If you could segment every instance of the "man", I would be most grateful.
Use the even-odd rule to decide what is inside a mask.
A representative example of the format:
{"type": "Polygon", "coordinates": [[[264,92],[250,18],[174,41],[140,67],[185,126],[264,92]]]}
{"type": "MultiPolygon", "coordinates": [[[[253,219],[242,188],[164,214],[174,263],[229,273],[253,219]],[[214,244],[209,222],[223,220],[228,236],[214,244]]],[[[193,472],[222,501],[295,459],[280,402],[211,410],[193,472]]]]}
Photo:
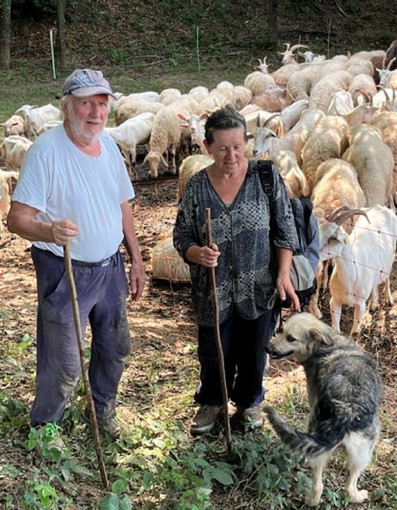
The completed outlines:
{"type": "Polygon", "coordinates": [[[108,116],[113,93],[108,82],[99,70],[75,70],[66,80],[62,92],[61,104],[65,119],[63,124],[46,132],[36,140],[24,160],[8,217],[8,229],[32,242],[32,257],[36,271],[38,295],[37,336],[37,370],[36,395],[30,414],[32,426],[59,421],[80,375],[80,361],[70,295],[65,273],[63,247],[69,242],[83,331],[90,322],[92,334],[92,345],[89,376],[99,427],[113,436],[117,436],[116,403],[117,389],[131,345],[126,309],[128,286],[123,260],[119,250],[120,242],[124,243],[132,262],[129,278],[132,299],[137,300],[143,292],[145,275],[129,203],[135,195],[119,150],[111,138],[103,132],[108,116]]]}

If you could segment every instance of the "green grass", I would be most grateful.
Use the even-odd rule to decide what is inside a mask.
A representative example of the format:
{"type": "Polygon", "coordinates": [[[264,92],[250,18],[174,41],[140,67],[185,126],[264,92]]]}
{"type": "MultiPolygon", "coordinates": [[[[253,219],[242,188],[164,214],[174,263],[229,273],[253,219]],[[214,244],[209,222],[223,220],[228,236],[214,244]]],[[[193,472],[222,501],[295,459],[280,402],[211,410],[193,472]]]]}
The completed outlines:
{"type": "MultiPolygon", "coordinates": [[[[99,66],[109,81],[114,91],[119,91],[125,94],[150,90],[161,92],[164,88],[175,87],[186,93],[193,87],[199,84],[211,88],[224,79],[236,84],[242,84],[245,76],[251,71],[250,66],[235,56],[230,57],[226,62],[217,62],[217,57],[207,57],[202,59],[199,73],[195,56],[187,58],[175,56],[171,59],[160,59],[158,63],[150,66],[138,63],[132,66],[121,65],[109,66],[99,66]]],[[[56,106],[59,102],[55,95],[60,94],[64,80],[75,68],[71,67],[64,71],[55,73],[58,78],[54,79],[50,60],[47,65],[41,64],[32,64],[20,61],[14,64],[10,70],[0,70],[0,96],[2,100],[0,104],[0,122],[7,120],[17,109],[25,104],[41,106],[50,102],[56,106]]]]}

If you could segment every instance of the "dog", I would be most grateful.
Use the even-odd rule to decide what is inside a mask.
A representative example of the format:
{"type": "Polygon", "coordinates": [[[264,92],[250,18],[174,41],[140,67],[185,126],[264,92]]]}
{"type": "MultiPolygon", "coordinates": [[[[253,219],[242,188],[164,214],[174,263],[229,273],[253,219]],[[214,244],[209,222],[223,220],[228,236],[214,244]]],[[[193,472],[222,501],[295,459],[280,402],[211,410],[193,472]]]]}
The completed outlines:
{"type": "Polygon", "coordinates": [[[357,482],[360,474],[371,461],[373,450],[379,437],[380,429],[380,422],[377,414],[382,394],[382,384],[373,359],[361,351],[355,341],[345,336],[308,313],[299,313],[292,316],[284,323],[282,332],[275,336],[269,344],[267,350],[273,359],[292,358],[302,365],[305,371],[310,409],[308,433],[301,432],[290,426],[270,406],[264,409],[272,426],[281,439],[292,451],[306,456],[312,469],[312,490],[306,501],[306,505],[315,506],[319,504],[323,490],[322,475],[327,463],[338,446],[343,445],[348,458],[349,476],[346,486],[347,492],[352,502],[360,503],[368,499],[368,491],[357,489],[357,482]]]}

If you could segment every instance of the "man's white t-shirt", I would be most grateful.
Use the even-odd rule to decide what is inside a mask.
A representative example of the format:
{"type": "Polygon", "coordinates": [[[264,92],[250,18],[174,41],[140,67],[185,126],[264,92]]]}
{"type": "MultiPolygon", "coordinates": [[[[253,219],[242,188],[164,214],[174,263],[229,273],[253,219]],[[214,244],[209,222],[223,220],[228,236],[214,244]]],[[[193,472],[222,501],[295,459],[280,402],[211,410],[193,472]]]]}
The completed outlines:
{"type": "MultiPolygon", "coordinates": [[[[76,147],[68,137],[62,124],[47,131],[36,140],[29,150],[24,159],[19,178],[12,200],[26,204],[40,211],[36,216],[37,220],[50,223],[56,220],[69,219],[79,226],[79,233],[71,243],[71,259],[89,262],[97,262],[113,255],[118,249],[123,237],[121,203],[134,198],[135,194],[121,155],[114,141],[105,132],[100,135],[101,153],[98,157],[89,156],[76,147]]],[[[63,256],[63,248],[54,243],[32,242],[35,247],[50,251],[59,256],[63,256]]]]}

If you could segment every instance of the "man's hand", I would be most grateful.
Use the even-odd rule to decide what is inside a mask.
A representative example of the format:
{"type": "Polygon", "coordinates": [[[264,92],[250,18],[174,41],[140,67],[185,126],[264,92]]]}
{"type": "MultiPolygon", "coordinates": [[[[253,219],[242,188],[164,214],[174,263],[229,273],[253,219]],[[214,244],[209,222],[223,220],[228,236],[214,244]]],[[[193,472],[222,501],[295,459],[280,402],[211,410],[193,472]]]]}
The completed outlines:
{"type": "Polygon", "coordinates": [[[144,269],[142,265],[136,263],[132,263],[130,270],[130,280],[131,298],[135,301],[139,299],[143,293],[146,277],[144,269]]]}
{"type": "Polygon", "coordinates": [[[52,233],[54,238],[54,242],[59,246],[63,246],[69,243],[79,232],[78,226],[71,221],[67,219],[65,220],[60,220],[52,222],[52,233]]]}

